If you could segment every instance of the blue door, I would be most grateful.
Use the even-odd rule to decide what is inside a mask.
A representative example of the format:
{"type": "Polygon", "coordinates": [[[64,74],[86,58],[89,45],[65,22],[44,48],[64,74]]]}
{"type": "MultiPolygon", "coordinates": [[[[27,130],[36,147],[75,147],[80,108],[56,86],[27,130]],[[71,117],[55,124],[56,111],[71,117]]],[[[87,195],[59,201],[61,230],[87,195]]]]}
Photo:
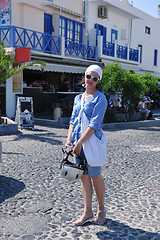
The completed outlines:
{"type": "Polygon", "coordinates": [[[113,29],[111,29],[111,43],[115,43],[115,40],[119,39],[118,38],[118,31],[113,29]]]}
{"type": "Polygon", "coordinates": [[[107,28],[102,25],[98,24],[95,24],[94,28],[96,29],[96,46],[98,42],[98,36],[103,36],[103,43],[106,42],[106,38],[107,28]]]}
{"type": "Polygon", "coordinates": [[[52,50],[52,33],[54,30],[52,23],[52,15],[50,14],[44,13],[44,34],[45,32],[44,39],[44,51],[47,52],[51,52],[52,50]]]}

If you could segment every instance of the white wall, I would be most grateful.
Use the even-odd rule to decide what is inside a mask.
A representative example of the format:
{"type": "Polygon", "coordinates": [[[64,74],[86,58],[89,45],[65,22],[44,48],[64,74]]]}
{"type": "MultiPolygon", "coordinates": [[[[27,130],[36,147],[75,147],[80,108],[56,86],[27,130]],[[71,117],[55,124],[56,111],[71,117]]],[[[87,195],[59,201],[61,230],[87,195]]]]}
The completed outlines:
{"type": "MultiPolygon", "coordinates": [[[[94,29],[94,24],[97,23],[107,27],[107,41],[111,43],[111,29],[114,29],[118,31],[118,44],[126,47],[128,43],[131,48],[137,49],[139,44],[143,46],[142,59],[142,63],[139,63],[138,66],[131,64],[127,68],[135,68],[139,73],[141,69],[153,71],[154,74],[160,74],[160,40],[159,42],[160,36],[160,20],[159,20],[136,8],[129,5],[127,1],[122,3],[126,5],[126,10],[128,10],[128,14],[124,13],[120,8],[121,2],[116,0],[113,3],[117,2],[117,9],[115,6],[107,5],[106,7],[108,10],[108,19],[102,19],[98,18],[98,13],[97,15],[98,7],[98,3],[94,2],[89,2],[89,8],[88,29],[94,29]],[[158,59],[157,61],[158,65],[154,67],[154,49],[158,50],[158,59]],[[126,39],[121,39],[121,31],[126,30],[126,39]],[[150,27],[151,31],[150,35],[145,33],[145,26],[150,27]],[[133,10],[133,15],[131,14],[133,10]]],[[[106,0],[106,2],[112,4],[111,0],[106,0]]],[[[102,61],[106,62],[107,57],[102,61]]],[[[108,58],[110,62],[112,60],[108,58]]]]}
{"type": "Polygon", "coordinates": [[[94,29],[94,24],[97,23],[104,26],[105,27],[107,27],[107,41],[111,42],[111,29],[117,30],[118,32],[118,44],[126,46],[125,45],[128,43],[129,39],[129,27],[130,19],[127,18],[122,15],[118,15],[113,11],[109,8],[107,8],[108,10],[108,19],[104,19],[98,18],[98,7],[97,5],[93,3],[89,3],[89,11],[88,28],[90,29],[94,29]],[[126,38],[125,40],[121,38],[121,31],[124,30],[126,31],[126,38]]]}
{"type": "MultiPolygon", "coordinates": [[[[43,6],[42,3],[51,3],[51,2],[43,0],[33,0],[35,1],[29,0],[12,0],[12,25],[18,26],[37,31],[43,32],[44,30],[44,12],[51,14],[57,19],[57,16],[59,16],[59,14],[72,18],[76,20],[80,20],[79,17],[73,15],[47,6],[43,6]]],[[[53,3],[59,6],[75,12],[81,14],[83,14],[83,0],[76,0],[76,4],[75,5],[75,0],[66,0],[68,1],[60,0],[54,0],[53,3]]]]}
{"type": "Polygon", "coordinates": [[[7,78],[6,85],[6,113],[7,117],[11,118],[15,116],[16,110],[16,94],[13,93],[12,77],[11,76],[8,80],[7,78]]]}
{"type": "Polygon", "coordinates": [[[142,64],[140,64],[140,66],[142,69],[149,70],[160,71],[160,41],[159,43],[160,35],[160,21],[157,19],[143,12],[141,12],[142,19],[132,21],[132,44],[135,45],[141,44],[143,47],[142,60],[142,64]],[[158,50],[158,62],[157,60],[158,66],[154,66],[154,49],[158,50]],[[151,32],[150,34],[146,34],[145,31],[145,26],[150,27],[151,32]]]}

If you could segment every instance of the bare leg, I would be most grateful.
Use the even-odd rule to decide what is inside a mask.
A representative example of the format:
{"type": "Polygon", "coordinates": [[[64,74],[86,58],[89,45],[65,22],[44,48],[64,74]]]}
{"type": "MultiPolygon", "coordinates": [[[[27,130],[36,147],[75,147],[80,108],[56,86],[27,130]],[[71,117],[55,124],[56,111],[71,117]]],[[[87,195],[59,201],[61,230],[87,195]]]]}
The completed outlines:
{"type": "Polygon", "coordinates": [[[99,174],[99,175],[93,178],[91,179],[93,179],[94,187],[96,192],[98,203],[98,209],[97,220],[94,222],[98,224],[103,224],[105,221],[106,211],[104,206],[105,194],[105,186],[104,181],[101,174],[99,174]]]}
{"type": "Polygon", "coordinates": [[[81,178],[81,182],[83,198],[84,202],[84,212],[80,219],[74,222],[75,225],[82,225],[84,221],[85,222],[88,218],[89,219],[93,217],[92,204],[92,192],[93,192],[91,179],[90,178],[88,175],[83,175],[81,178]]]}

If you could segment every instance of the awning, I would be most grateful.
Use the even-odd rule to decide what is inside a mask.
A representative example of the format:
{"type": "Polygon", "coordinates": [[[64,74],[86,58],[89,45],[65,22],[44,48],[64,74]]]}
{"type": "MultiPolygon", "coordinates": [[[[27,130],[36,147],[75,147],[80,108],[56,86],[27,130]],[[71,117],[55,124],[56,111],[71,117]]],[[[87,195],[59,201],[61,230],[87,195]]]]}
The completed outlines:
{"type": "MultiPolygon", "coordinates": [[[[53,64],[47,63],[46,66],[46,71],[51,72],[58,72],[73,73],[83,73],[81,74],[85,73],[86,67],[77,66],[69,65],[57,64],[53,64]]],[[[40,67],[38,66],[30,66],[32,67],[28,67],[27,69],[32,70],[40,70],[40,67]]]]}

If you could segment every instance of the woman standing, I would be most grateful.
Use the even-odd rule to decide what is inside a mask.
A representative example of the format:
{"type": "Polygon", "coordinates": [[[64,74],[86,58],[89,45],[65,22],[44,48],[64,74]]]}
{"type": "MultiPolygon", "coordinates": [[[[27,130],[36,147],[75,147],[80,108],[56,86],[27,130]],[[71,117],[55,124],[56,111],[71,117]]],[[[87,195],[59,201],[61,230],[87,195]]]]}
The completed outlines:
{"type": "Polygon", "coordinates": [[[105,188],[104,181],[101,175],[101,167],[97,162],[97,166],[92,166],[88,164],[83,150],[83,146],[86,141],[94,134],[98,139],[102,139],[102,127],[103,119],[107,106],[107,102],[106,98],[103,93],[99,92],[96,87],[102,77],[102,69],[97,65],[91,65],[86,69],[85,76],[85,85],[86,89],[83,95],[83,106],[84,112],[89,122],[88,126],[84,133],[82,133],[81,126],[81,120],[79,120],[79,115],[81,108],[81,104],[82,94],[76,96],[74,101],[74,105],[69,127],[67,140],[66,145],[68,147],[70,146],[72,148],[75,155],[75,159],[76,163],[80,163],[81,159],[86,160],[86,169],[84,174],[81,178],[81,182],[83,198],[84,202],[84,211],[82,215],[79,219],[74,222],[75,225],[82,225],[87,222],[93,219],[94,215],[92,209],[92,191],[93,193],[92,184],[92,180],[96,192],[98,203],[97,215],[96,224],[104,224],[106,214],[106,210],[104,206],[105,192],[105,188]]]}

